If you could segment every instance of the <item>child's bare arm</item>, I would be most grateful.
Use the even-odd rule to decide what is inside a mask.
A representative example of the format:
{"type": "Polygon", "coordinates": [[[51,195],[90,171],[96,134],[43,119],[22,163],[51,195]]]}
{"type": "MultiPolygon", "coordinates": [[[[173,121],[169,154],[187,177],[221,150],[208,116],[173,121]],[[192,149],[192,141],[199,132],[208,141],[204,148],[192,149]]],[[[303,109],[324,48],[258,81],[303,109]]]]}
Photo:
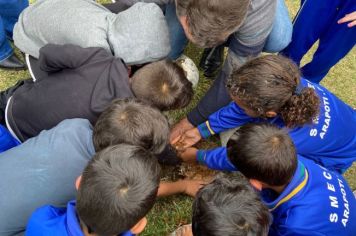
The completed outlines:
{"type": "Polygon", "coordinates": [[[201,187],[202,188],[205,184],[206,186],[207,182],[199,180],[179,180],[175,182],[161,182],[158,191],[158,197],[163,197],[172,195],[176,194],[180,194],[183,193],[188,195],[194,197],[201,187]]]}

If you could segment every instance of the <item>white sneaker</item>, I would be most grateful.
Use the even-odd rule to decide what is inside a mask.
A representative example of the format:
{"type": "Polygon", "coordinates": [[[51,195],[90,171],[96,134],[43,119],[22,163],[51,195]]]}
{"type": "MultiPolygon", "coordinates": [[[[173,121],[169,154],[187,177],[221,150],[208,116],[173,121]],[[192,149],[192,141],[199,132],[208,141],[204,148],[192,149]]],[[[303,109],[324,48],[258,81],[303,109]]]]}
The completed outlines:
{"type": "Polygon", "coordinates": [[[192,59],[183,54],[175,61],[182,67],[185,72],[187,78],[192,84],[194,89],[196,87],[199,81],[199,71],[192,59]]]}

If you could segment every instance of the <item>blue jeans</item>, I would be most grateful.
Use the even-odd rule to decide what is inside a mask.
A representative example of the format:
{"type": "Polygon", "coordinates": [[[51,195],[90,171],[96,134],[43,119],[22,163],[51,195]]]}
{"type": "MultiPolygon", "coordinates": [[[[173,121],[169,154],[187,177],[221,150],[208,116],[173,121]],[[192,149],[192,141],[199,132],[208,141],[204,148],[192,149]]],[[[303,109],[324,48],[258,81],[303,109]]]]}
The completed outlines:
{"type": "Polygon", "coordinates": [[[302,58],[309,50],[316,41],[319,40],[318,50],[314,53],[312,61],[305,65],[301,69],[302,73],[305,78],[315,83],[319,83],[323,79],[330,69],[333,66],[349,52],[354,46],[356,42],[356,27],[348,28],[347,24],[338,24],[337,21],[349,13],[356,11],[356,6],[355,1],[331,0],[306,0],[301,2],[302,4],[297,16],[294,21],[294,26],[292,40],[290,44],[282,53],[289,57],[299,65],[302,58]]]}
{"type": "Polygon", "coordinates": [[[19,16],[22,11],[29,5],[28,0],[0,0],[0,61],[1,61],[7,58],[12,55],[13,51],[8,40],[8,38],[12,38],[13,28],[18,19],[19,16]]]}
{"type": "MultiPolygon", "coordinates": [[[[267,39],[266,43],[264,47],[264,51],[269,52],[278,52],[284,49],[291,42],[293,26],[290,18],[284,0],[277,0],[277,5],[276,14],[272,30],[270,34],[267,39]]],[[[168,25],[170,32],[170,37],[171,45],[172,49],[168,57],[172,59],[177,59],[183,52],[188,42],[183,29],[176,15],[176,11],[175,4],[167,4],[165,11],[165,15],[168,25]]]]}
{"type": "Polygon", "coordinates": [[[275,53],[281,51],[288,46],[292,39],[292,36],[293,26],[284,0],[277,0],[277,6],[275,19],[273,25],[272,30],[268,37],[263,50],[265,52],[275,53]]]}

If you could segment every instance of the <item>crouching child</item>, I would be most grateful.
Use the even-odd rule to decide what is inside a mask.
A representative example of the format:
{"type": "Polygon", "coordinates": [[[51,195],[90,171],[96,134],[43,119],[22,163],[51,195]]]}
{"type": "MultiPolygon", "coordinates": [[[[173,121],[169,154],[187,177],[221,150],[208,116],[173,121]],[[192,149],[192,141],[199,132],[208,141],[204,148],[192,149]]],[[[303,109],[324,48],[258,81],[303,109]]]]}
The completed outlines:
{"type": "Polygon", "coordinates": [[[77,179],[76,184],[78,191],[76,200],[71,201],[67,204],[67,208],[57,208],[53,206],[45,206],[38,209],[33,213],[27,226],[26,233],[27,236],[60,236],[70,235],[83,236],[108,235],[134,235],[140,233],[145,228],[147,221],[145,217],[146,215],[154,205],[159,185],[160,167],[154,156],[141,147],[124,144],[112,146],[97,153],[84,169],[82,176],[77,179]]]}

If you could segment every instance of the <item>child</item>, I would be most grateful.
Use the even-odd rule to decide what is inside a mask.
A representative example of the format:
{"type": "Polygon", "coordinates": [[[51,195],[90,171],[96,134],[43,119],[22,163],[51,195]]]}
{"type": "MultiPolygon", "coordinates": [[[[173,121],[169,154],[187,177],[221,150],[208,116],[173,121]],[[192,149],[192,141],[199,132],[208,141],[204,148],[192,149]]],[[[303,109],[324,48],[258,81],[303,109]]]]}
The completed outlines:
{"type": "Polygon", "coordinates": [[[216,178],[213,182],[203,187],[198,193],[193,204],[193,210],[192,225],[187,225],[179,228],[170,236],[187,236],[191,235],[198,236],[219,236],[224,235],[245,236],[252,235],[267,236],[271,218],[267,208],[261,201],[259,197],[247,181],[240,175],[235,176],[221,175],[216,178]]]}
{"type": "MultiPolygon", "coordinates": [[[[356,112],[322,86],[310,82],[300,77],[298,67],[289,60],[281,56],[267,55],[252,60],[235,71],[228,80],[227,87],[231,96],[234,101],[210,116],[208,121],[186,132],[182,137],[181,142],[185,143],[185,147],[191,146],[201,139],[225,130],[241,126],[247,123],[254,123],[267,122],[282,127],[286,127],[296,147],[298,153],[315,161],[325,167],[343,173],[356,159],[356,112]]],[[[195,159],[211,168],[219,169],[234,170],[233,165],[228,161],[225,148],[219,148],[212,151],[198,151],[194,149],[189,149],[188,160],[195,159]]]]}
{"type": "Polygon", "coordinates": [[[0,153],[5,151],[9,149],[18,145],[19,143],[17,140],[12,137],[12,136],[4,126],[0,125],[0,153]]]}
{"type": "Polygon", "coordinates": [[[353,235],[356,231],[356,200],[345,179],[339,174],[316,164],[308,158],[297,154],[293,141],[284,130],[270,124],[248,124],[241,127],[236,133],[236,137],[231,139],[227,145],[227,152],[230,160],[250,182],[257,190],[261,191],[261,197],[273,215],[273,223],[270,229],[269,235],[336,235],[340,236],[353,235]]]}
{"type": "Polygon", "coordinates": [[[122,58],[126,64],[132,65],[141,64],[158,60],[166,57],[170,50],[169,34],[166,22],[163,14],[160,8],[156,4],[138,3],[127,10],[118,14],[113,14],[103,6],[91,0],[51,0],[53,1],[40,0],[29,7],[20,15],[19,20],[14,29],[14,40],[15,44],[21,51],[34,57],[39,58],[39,49],[49,43],[58,44],[72,44],[84,47],[100,47],[111,53],[116,57],[122,58]]]}
{"type": "Polygon", "coordinates": [[[57,45],[49,44],[41,48],[39,60],[28,60],[34,81],[30,80],[21,81],[16,86],[5,91],[0,104],[4,104],[0,110],[7,111],[5,115],[7,127],[22,142],[37,135],[43,130],[52,128],[64,119],[77,118],[86,118],[94,125],[99,116],[114,99],[119,98],[137,97],[154,105],[162,110],[178,109],[187,106],[193,95],[192,85],[187,79],[182,68],[170,60],[159,61],[142,67],[130,78],[126,66],[120,59],[113,56],[103,48],[84,48],[73,45],[57,45]]]}
{"type": "MultiPolygon", "coordinates": [[[[93,128],[89,121],[84,119],[72,119],[64,120],[52,129],[43,131],[37,136],[30,139],[18,146],[0,154],[0,171],[1,175],[0,182],[0,207],[3,211],[0,215],[0,236],[8,236],[18,234],[23,231],[30,215],[37,208],[46,204],[62,206],[75,197],[75,189],[73,183],[96,152],[100,151],[110,146],[124,143],[143,147],[155,155],[159,153],[167,146],[169,130],[168,121],[160,111],[136,99],[114,100],[111,105],[104,111],[93,128]]],[[[192,193],[192,187],[199,183],[186,180],[181,180],[173,185],[179,185],[175,193],[192,193]]],[[[166,191],[161,191],[163,196],[166,191]]]]}
{"type": "Polygon", "coordinates": [[[160,176],[160,167],[152,154],[142,148],[135,146],[122,144],[107,148],[97,153],[84,169],[82,176],[77,179],[76,186],[78,190],[76,201],[71,201],[67,204],[67,208],[59,208],[51,206],[45,206],[38,209],[33,213],[27,226],[26,233],[27,236],[52,236],[79,235],[83,236],[106,235],[129,235],[141,233],[147,223],[146,215],[153,206],[156,199],[160,176]]]}

